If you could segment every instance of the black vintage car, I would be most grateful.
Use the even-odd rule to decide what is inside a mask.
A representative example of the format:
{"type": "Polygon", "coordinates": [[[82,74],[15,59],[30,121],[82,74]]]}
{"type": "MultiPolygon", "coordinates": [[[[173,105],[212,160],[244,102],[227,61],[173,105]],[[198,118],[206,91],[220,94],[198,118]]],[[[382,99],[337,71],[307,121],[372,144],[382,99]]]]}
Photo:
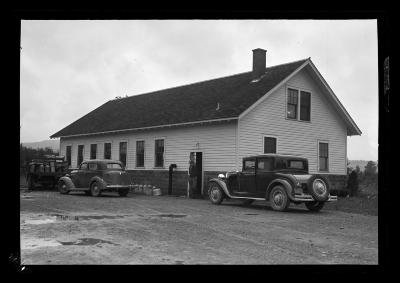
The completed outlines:
{"type": "Polygon", "coordinates": [[[61,177],[58,183],[58,187],[61,194],[66,194],[72,191],[84,191],[87,195],[100,196],[102,192],[117,192],[121,196],[126,196],[131,188],[133,187],[133,178],[126,172],[122,162],[111,160],[90,160],[82,162],[77,170],[73,170],[71,173],[61,177]]]}
{"type": "Polygon", "coordinates": [[[287,155],[269,154],[243,158],[243,165],[242,172],[228,172],[210,180],[208,183],[208,194],[210,199],[213,204],[220,204],[224,198],[243,199],[245,204],[249,204],[256,200],[268,200],[273,210],[282,211],[286,210],[291,202],[298,204],[304,203],[309,210],[314,211],[320,211],[326,201],[337,201],[337,196],[331,196],[329,192],[329,183],[322,175],[312,175],[308,173],[308,159],[299,157],[287,155]]]}

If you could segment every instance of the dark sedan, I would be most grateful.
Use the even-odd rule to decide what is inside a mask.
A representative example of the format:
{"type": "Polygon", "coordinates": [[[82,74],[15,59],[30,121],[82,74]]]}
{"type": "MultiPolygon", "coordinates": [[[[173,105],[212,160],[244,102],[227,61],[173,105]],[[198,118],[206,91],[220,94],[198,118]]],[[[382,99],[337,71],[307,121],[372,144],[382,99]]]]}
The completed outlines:
{"type": "Polygon", "coordinates": [[[121,196],[126,196],[131,188],[133,187],[133,177],[126,171],[122,162],[113,160],[89,160],[81,163],[78,169],[71,172],[71,173],[61,177],[58,183],[58,187],[61,194],[66,194],[72,191],[82,191],[89,195],[96,196],[100,196],[102,192],[117,192],[121,196]]]}

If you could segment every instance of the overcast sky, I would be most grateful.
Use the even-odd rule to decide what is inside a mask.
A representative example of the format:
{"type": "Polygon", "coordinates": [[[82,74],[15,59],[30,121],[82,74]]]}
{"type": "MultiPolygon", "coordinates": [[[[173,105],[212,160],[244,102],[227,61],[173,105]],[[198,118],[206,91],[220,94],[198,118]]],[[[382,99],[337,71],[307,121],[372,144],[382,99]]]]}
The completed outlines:
{"type": "Polygon", "coordinates": [[[28,21],[21,23],[21,63],[20,106],[21,142],[31,142],[45,140],[51,135],[116,96],[129,96],[252,70],[252,49],[262,48],[267,50],[267,66],[284,63],[310,57],[323,76],[363,133],[359,136],[348,137],[348,159],[378,160],[378,93],[377,20],[230,20],[120,21],[49,21],[28,21]]]}

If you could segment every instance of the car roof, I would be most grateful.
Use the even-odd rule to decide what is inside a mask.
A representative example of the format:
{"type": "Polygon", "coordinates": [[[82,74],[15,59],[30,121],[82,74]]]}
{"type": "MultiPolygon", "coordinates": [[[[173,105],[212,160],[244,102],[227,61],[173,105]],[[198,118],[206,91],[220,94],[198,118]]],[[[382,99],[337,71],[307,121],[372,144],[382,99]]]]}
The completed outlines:
{"type": "Polygon", "coordinates": [[[256,155],[244,157],[243,159],[255,158],[270,157],[286,158],[301,159],[308,160],[305,158],[300,156],[285,154],[264,154],[260,155],[256,155]]]}

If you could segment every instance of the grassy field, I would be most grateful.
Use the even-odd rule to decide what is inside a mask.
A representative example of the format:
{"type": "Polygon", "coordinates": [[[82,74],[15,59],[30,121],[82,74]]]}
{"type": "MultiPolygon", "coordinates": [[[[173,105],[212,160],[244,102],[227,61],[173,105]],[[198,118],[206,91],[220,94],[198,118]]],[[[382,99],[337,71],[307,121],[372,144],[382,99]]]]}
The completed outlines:
{"type": "Polygon", "coordinates": [[[378,215],[378,190],[377,177],[374,181],[366,180],[359,184],[359,192],[357,196],[349,197],[339,197],[337,203],[326,203],[324,209],[331,210],[337,210],[347,212],[363,214],[368,215],[378,215]]]}
{"type": "Polygon", "coordinates": [[[326,203],[323,209],[330,210],[336,210],[346,212],[362,214],[367,215],[378,215],[378,195],[374,196],[367,196],[345,197],[339,197],[337,202],[333,203],[326,203]]]}

